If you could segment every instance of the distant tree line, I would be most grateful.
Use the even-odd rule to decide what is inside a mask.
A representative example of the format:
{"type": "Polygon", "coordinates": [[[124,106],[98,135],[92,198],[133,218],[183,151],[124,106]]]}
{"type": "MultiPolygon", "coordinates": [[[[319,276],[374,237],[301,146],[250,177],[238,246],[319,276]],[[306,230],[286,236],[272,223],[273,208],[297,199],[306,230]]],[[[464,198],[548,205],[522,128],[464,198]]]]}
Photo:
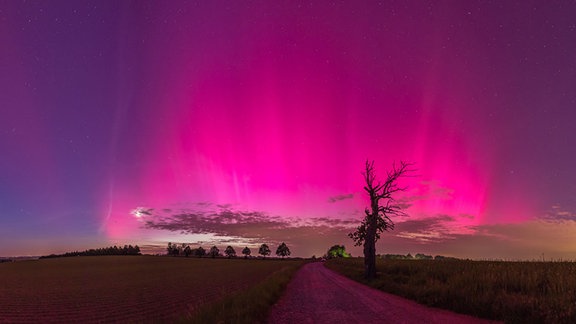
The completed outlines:
{"type": "MultiPolygon", "coordinates": [[[[386,259],[391,260],[460,260],[456,258],[439,255],[433,256],[420,253],[413,255],[409,253],[405,255],[399,254],[393,254],[377,255],[378,258],[386,259]]],[[[347,253],[344,245],[335,245],[330,247],[327,252],[323,257],[327,259],[338,258],[346,258],[352,256],[348,253],[347,253]]]]}
{"type": "Polygon", "coordinates": [[[395,254],[386,254],[380,257],[382,258],[392,260],[445,260],[458,260],[457,258],[438,255],[435,256],[419,253],[413,256],[409,253],[407,255],[395,254]]]}
{"type": "MultiPolygon", "coordinates": [[[[194,256],[200,258],[207,256],[214,258],[222,256],[217,246],[212,246],[207,252],[203,247],[193,248],[187,243],[180,244],[169,242],[167,248],[167,255],[174,256],[186,256],[184,257],[194,256]]],[[[276,255],[283,258],[292,254],[288,246],[283,242],[278,247],[276,251],[276,255]]],[[[271,254],[271,250],[267,244],[263,244],[259,247],[258,252],[261,256],[266,257],[271,254]]],[[[237,256],[235,249],[231,246],[227,246],[223,253],[227,258],[232,258],[237,256]]],[[[241,252],[244,256],[244,258],[248,258],[252,253],[251,249],[246,246],[241,252]]]]}
{"type": "Polygon", "coordinates": [[[138,245],[133,246],[131,245],[125,245],[122,247],[114,246],[110,247],[93,249],[82,251],[67,252],[63,254],[52,254],[45,256],[40,257],[41,259],[52,258],[64,257],[85,256],[94,256],[117,255],[141,255],[140,249],[138,245]]]}

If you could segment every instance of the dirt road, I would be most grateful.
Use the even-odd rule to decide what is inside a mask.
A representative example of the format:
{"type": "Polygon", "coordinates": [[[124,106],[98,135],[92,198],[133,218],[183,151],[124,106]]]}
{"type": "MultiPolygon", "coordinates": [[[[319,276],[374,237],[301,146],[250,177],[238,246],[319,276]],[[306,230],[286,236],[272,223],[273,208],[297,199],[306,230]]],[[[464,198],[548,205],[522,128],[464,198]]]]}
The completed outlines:
{"type": "Polygon", "coordinates": [[[491,322],[467,316],[424,306],[412,301],[371,288],[351,280],[324,267],[322,263],[317,262],[305,265],[297,273],[287,288],[286,293],[272,309],[268,319],[270,324],[285,323],[397,323],[489,323],[491,322]]]}

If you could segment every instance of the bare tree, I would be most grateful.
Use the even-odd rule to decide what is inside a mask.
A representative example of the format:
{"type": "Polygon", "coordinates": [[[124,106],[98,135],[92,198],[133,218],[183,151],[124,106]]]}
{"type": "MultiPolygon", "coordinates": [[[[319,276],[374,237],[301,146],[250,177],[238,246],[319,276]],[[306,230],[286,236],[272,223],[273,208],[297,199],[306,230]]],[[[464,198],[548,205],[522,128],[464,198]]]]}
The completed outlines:
{"type": "Polygon", "coordinates": [[[363,189],[369,194],[370,200],[370,208],[365,208],[365,217],[357,230],[347,235],[354,240],[356,246],[363,245],[365,272],[365,279],[373,279],[376,275],[376,242],[380,237],[381,232],[394,229],[394,224],[390,217],[392,215],[405,215],[400,206],[393,198],[393,194],[406,189],[397,185],[398,179],[413,170],[408,169],[412,165],[402,160],[399,165],[393,164],[392,170],[388,171],[384,182],[377,181],[374,169],[374,161],[367,160],[365,164],[365,170],[362,174],[366,184],[363,189]]]}

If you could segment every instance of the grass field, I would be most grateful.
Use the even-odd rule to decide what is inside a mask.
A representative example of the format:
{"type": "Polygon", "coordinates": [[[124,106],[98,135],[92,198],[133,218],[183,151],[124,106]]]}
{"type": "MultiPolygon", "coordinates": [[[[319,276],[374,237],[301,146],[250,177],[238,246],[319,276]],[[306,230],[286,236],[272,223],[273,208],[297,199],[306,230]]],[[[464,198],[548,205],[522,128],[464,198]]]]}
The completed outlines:
{"type": "Polygon", "coordinates": [[[301,266],[302,261],[276,260],[207,259],[141,256],[104,256],[100,257],[77,257],[15,262],[0,264],[0,322],[161,322],[174,320],[196,322],[198,317],[215,318],[229,318],[234,315],[218,313],[238,313],[238,299],[246,294],[259,299],[254,305],[244,302],[242,309],[248,308],[256,320],[260,320],[266,313],[267,307],[273,303],[293,273],[301,266]],[[259,311],[250,310],[250,307],[259,307],[259,311]]]}
{"type": "Polygon", "coordinates": [[[503,320],[509,323],[576,323],[576,262],[510,262],[453,260],[448,261],[424,260],[377,260],[378,278],[368,283],[363,280],[363,259],[359,258],[328,260],[327,266],[355,280],[365,283],[378,289],[418,301],[423,304],[490,319],[503,320]]]}

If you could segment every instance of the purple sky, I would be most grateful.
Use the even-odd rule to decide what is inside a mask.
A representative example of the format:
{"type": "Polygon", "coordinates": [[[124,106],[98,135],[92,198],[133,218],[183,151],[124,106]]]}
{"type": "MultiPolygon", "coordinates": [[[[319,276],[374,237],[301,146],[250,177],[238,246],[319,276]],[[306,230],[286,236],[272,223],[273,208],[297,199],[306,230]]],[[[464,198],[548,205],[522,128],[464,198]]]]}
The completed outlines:
{"type": "Polygon", "coordinates": [[[346,236],[361,219],[366,202],[361,173],[365,159],[374,160],[380,178],[395,160],[412,161],[418,170],[403,182],[409,189],[398,197],[410,216],[396,219],[396,230],[384,235],[377,248],[379,253],[425,253],[477,258],[553,258],[576,259],[576,138],[573,133],[576,120],[576,4],[572,1],[347,1],[343,2],[261,1],[59,1],[41,2],[1,1],[0,10],[0,255],[34,255],[118,244],[139,244],[150,252],[171,242],[242,247],[287,242],[295,256],[321,255],[333,244],[345,244],[354,256],[361,253],[346,236]]]}

